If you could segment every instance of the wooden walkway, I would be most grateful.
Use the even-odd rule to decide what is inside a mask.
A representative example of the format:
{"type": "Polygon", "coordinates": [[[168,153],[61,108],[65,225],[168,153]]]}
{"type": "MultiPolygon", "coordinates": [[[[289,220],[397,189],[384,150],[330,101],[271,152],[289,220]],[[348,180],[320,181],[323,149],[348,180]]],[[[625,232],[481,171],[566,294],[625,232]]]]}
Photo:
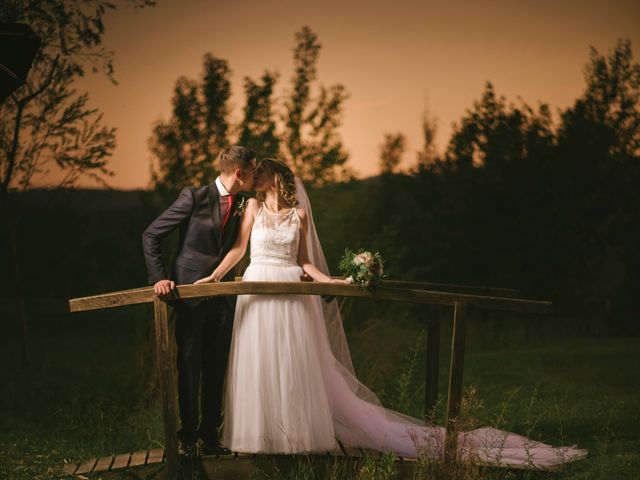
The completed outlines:
{"type": "Polygon", "coordinates": [[[166,458],[164,449],[156,449],[152,450],[146,450],[123,454],[109,456],[100,458],[96,458],[77,464],[70,463],[65,466],[62,472],[64,476],[74,476],[79,477],[97,473],[122,471],[136,467],[141,467],[164,464],[166,458]]]}
{"type": "MultiPolygon", "coordinates": [[[[341,461],[345,465],[355,467],[367,457],[374,459],[380,458],[382,454],[378,451],[358,448],[345,448],[339,441],[340,451],[312,455],[256,454],[234,453],[230,455],[219,455],[201,456],[192,460],[180,458],[180,467],[184,478],[197,478],[201,480],[244,480],[249,478],[257,471],[270,472],[275,470],[285,473],[299,466],[301,462],[317,468],[324,465],[329,470],[333,461],[341,461]]],[[[84,462],[66,464],[62,471],[62,479],[119,479],[126,477],[142,480],[161,480],[170,479],[166,467],[167,460],[164,449],[154,449],[97,458],[84,462]]],[[[526,465],[508,465],[497,463],[486,463],[474,461],[475,466],[493,469],[525,470],[543,472],[556,472],[557,467],[541,467],[534,464],[526,465]]],[[[397,457],[395,463],[397,478],[413,478],[420,459],[397,457]]]]}
{"type": "MultiPolygon", "coordinates": [[[[341,452],[328,452],[324,455],[286,455],[234,453],[230,455],[221,455],[201,456],[193,460],[181,459],[181,466],[184,472],[197,471],[200,479],[247,479],[255,469],[271,470],[275,467],[282,472],[295,467],[301,461],[308,462],[316,466],[337,459],[354,462],[362,461],[366,457],[377,458],[381,456],[380,452],[371,450],[346,448],[340,444],[341,452]]],[[[93,478],[120,478],[124,475],[139,479],[165,478],[166,455],[164,449],[154,449],[97,458],[78,463],[69,463],[63,467],[62,478],[88,479],[93,478]]],[[[403,477],[411,472],[417,460],[398,457],[396,462],[398,473],[403,477]]]]}

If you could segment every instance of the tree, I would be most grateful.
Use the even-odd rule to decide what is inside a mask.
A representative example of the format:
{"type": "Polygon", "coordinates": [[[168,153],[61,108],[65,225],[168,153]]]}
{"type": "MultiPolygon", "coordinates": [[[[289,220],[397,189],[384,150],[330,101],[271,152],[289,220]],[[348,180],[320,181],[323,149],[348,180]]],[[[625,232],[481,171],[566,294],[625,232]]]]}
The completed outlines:
{"type": "Polygon", "coordinates": [[[162,191],[174,191],[192,182],[203,183],[209,182],[215,171],[215,161],[217,154],[229,144],[229,101],[231,94],[230,78],[231,71],[226,61],[206,53],[203,60],[203,71],[199,82],[183,76],[177,80],[174,90],[172,117],[167,121],[158,121],[153,128],[149,146],[155,158],[155,163],[152,167],[152,181],[155,188],[162,191]]]}
{"type": "Polygon", "coordinates": [[[348,156],[338,132],[342,119],[343,102],[348,98],[345,87],[339,84],[328,87],[321,86],[318,98],[314,101],[311,94],[311,87],[317,76],[317,62],[321,48],[317,35],[308,27],[304,27],[295,34],[296,46],[294,50],[294,73],[291,80],[291,90],[285,102],[284,124],[285,128],[283,141],[285,148],[283,153],[297,175],[310,184],[318,185],[351,175],[345,166],[348,156]]]}
{"type": "Polygon", "coordinates": [[[452,136],[446,152],[447,161],[457,169],[462,170],[472,167],[482,167],[488,169],[499,169],[527,158],[530,150],[536,150],[540,145],[547,146],[554,140],[549,109],[547,105],[541,103],[537,113],[523,101],[519,108],[512,104],[507,105],[504,96],[497,96],[491,83],[487,82],[480,100],[474,102],[473,108],[467,111],[459,125],[454,125],[452,136]]]}
{"type": "Polygon", "coordinates": [[[573,228],[562,236],[566,268],[576,272],[578,280],[569,293],[573,298],[590,301],[589,310],[604,309],[613,321],[637,311],[635,300],[638,284],[636,273],[640,267],[640,258],[636,247],[640,222],[640,196],[637,189],[640,178],[640,64],[633,61],[630,40],[620,39],[606,56],[592,47],[589,60],[584,70],[586,89],[572,106],[562,112],[557,142],[559,162],[556,170],[563,181],[557,185],[560,222],[573,228]],[[609,305],[618,305],[617,310],[609,305]]]}
{"type": "MultiPolygon", "coordinates": [[[[103,15],[116,7],[107,1],[88,0],[81,4],[68,0],[53,0],[45,2],[30,0],[8,0],[0,4],[0,21],[26,23],[38,34],[42,42],[34,60],[27,84],[19,89],[0,106],[0,201],[5,228],[16,296],[17,313],[22,327],[22,358],[25,365],[29,360],[27,326],[15,233],[12,221],[13,213],[8,192],[13,189],[25,190],[31,187],[35,175],[46,174],[53,168],[63,171],[65,174],[58,187],[70,187],[84,174],[104,183],[104,177],[110,175],[107,163],[115,145],[115,129],[103,125],[100,110],[88,106],[88,94],[78,94],[73,87],[73,81],[89,69],[93,72],[104,71],[113,82],[113,53],[101,47],[104,31],[103,15]]],[[[153,5],[151,0],[131,1],[135,8],[153,5]]]]}
{"type": "Polygon", "coordinates": [[[442,243],[459,246],[455,250],[457,269],[468,272],[468,281],[523,285],[518,273],[526,271],[528,282],[532,284],[541,279],[548,284],[560,277],[553,272],[557,267],[557,236],[553,234],[557,212],[554,208],[553,177],[555,158],[555,136],[548,107],[543,104],[535,111],[524,102],[519,106],[508,104],[503,96],[497,95],[491,83],[487,83],[480,97],[466,113],[454,129],[444,160],[435,166],[448,184],[448,197],[439,211],[446,213],[439,222],[443,229],[449,229],[452,237],[442,243]],[[473,220],[461,224],[459,219],[467,217],[473,220]]]}
{"type": "Polygon", "coordinates": [[[384,140],[380,147],[380,162],[379,164],[381,173],[391,173],[396,170],[400,163],[403,155],[406,149],[406,137],[401,133],[392,134],[388,133],[384,135],[384,140]]]}
{"type": "Polygon", "coordinates": [[[437,159],[437,151],[435,143],[435,139],[437,131],[437,126],[436,119],[432,116],[426,107],[422,117],[422,125],[423,145],[422,150],[417,153],[417,159],[418,165],[426,166],[434,163],[437,159]]]}
{"type": "Polygon", "coordinates": [[[254,150],[261,157],[267,157],[271,158],[278,157],[280,153],[280,140],[277,135],[274,114],[274,102],[273,98],[274,88],[278,78],[278,73],[265,71],[259,83],[246,76],[244,83],[246,98],[244,110],[244,117],[240,127],[238,143],[254,150]]]}

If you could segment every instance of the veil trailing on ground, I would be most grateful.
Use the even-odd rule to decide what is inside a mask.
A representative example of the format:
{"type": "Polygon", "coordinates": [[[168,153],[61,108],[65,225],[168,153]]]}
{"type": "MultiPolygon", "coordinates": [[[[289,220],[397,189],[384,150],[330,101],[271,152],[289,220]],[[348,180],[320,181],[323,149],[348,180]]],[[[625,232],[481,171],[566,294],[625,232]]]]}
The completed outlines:
{"type": "MultiPolygon", "coordinates": [[[[320,355],[319,361],[331,406],[334,431],[337,438],[347,445],[384,451],[392,451],[401,456],[413,457],[423,455],[430,459],[443,457],[446,432],[444,427],[429,425],[424,421],[383,407],[376,395],[356,378],[337,301],[324,302],[317,296],[313,296],[315,314],[318,318],[315,323],[320,355]]],[[[463,458],[484,463],[508,465],[529,468],[546,468],[586,457],[587,452],[574,446],[556,447],[538,442],[517,434],[488,427],[484,427],[467,432],[459,432],[458,447],[463,458]]],[[[318,237],[308,196],[301,179],[296,178],[296,198],[300,206],[306,210],[308,219],[306,246],[310,261],[325,274],[329,275],[329,269],[318,237]]]]}

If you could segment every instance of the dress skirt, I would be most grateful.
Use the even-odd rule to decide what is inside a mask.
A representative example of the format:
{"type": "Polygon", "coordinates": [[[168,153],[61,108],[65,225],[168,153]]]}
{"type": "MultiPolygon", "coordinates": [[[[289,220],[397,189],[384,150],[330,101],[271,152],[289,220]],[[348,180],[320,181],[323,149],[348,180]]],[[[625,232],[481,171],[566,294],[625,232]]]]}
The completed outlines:
{"type": "MultiPolygon", "coordinates": [[[[317,322],[323,322],[312,297],[304,295],[238,295],[231,344],[225,396],[223,443],[233,451],[242,452],[297,453],[335,450],[337,446],[333,425],[331,408],[321,370],[318,334],[324,330],[317,322]]],[[[299,282],[303,271],[298,265],[258,264],[252,263],[245,272],[243,281],[268,281],[299,282]]]]}

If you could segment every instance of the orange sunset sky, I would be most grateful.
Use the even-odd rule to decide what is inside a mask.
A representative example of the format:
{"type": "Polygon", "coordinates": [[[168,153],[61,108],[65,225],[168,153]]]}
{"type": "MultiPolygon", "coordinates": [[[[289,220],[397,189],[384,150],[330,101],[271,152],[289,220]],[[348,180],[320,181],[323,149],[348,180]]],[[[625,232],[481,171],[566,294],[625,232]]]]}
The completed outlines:
{"type": "MultiPolygon", "coordinates": [[[[109,165],[116,175],[108,181],[112,187],[126,189],[149,187],[150,154],[147,145],[153,121],[168,117],[173,86],[178,76],[198,77],[205,52],[227,60],[233,72],[233,121],[239,121],[244,100],[242,81],[245,76],[257,77],[266,69],[277,69],[281,75],[277,92],[279,98],[289,85],[295,32],[307,24],[317,33],[323,47],[318,65],[319,81],[324,84],[344,83],[351,97],[346,101],[341,135],[350,154],[349,164],[361,177],[377,173],[378,149],[385,132],[404,132],[410,141],[402,166],[411,167],[421,146],[421,116],[426,104],[438,123],[437,145],[442,152],[450,137],[451,127],[480,96],[486,81],[492,81],[498,93],[517,103],[519,96],[534,108],[540,102],[549,103],[553,111],[569,106],[584,88],[583,68],[588,59],[590,46],[607,53],[620,37],[630,38],[637,62],[640,45],[640,0],[596,1],[508,1],[504,0],[432,2],[396,0],[391,2],[361,1],[247,1],[159,0],[156,7],[135,12],[124,5],[106,18],[105,46],[115,51],[116,86],[101,75],[90,75],[78,83],[78,91],[89,91],[91,104],[104,112],[105,124],[117,127],[117,147],[109,165]]],[[[79,185],[92,186],[88,180],[79,185]]]]}

